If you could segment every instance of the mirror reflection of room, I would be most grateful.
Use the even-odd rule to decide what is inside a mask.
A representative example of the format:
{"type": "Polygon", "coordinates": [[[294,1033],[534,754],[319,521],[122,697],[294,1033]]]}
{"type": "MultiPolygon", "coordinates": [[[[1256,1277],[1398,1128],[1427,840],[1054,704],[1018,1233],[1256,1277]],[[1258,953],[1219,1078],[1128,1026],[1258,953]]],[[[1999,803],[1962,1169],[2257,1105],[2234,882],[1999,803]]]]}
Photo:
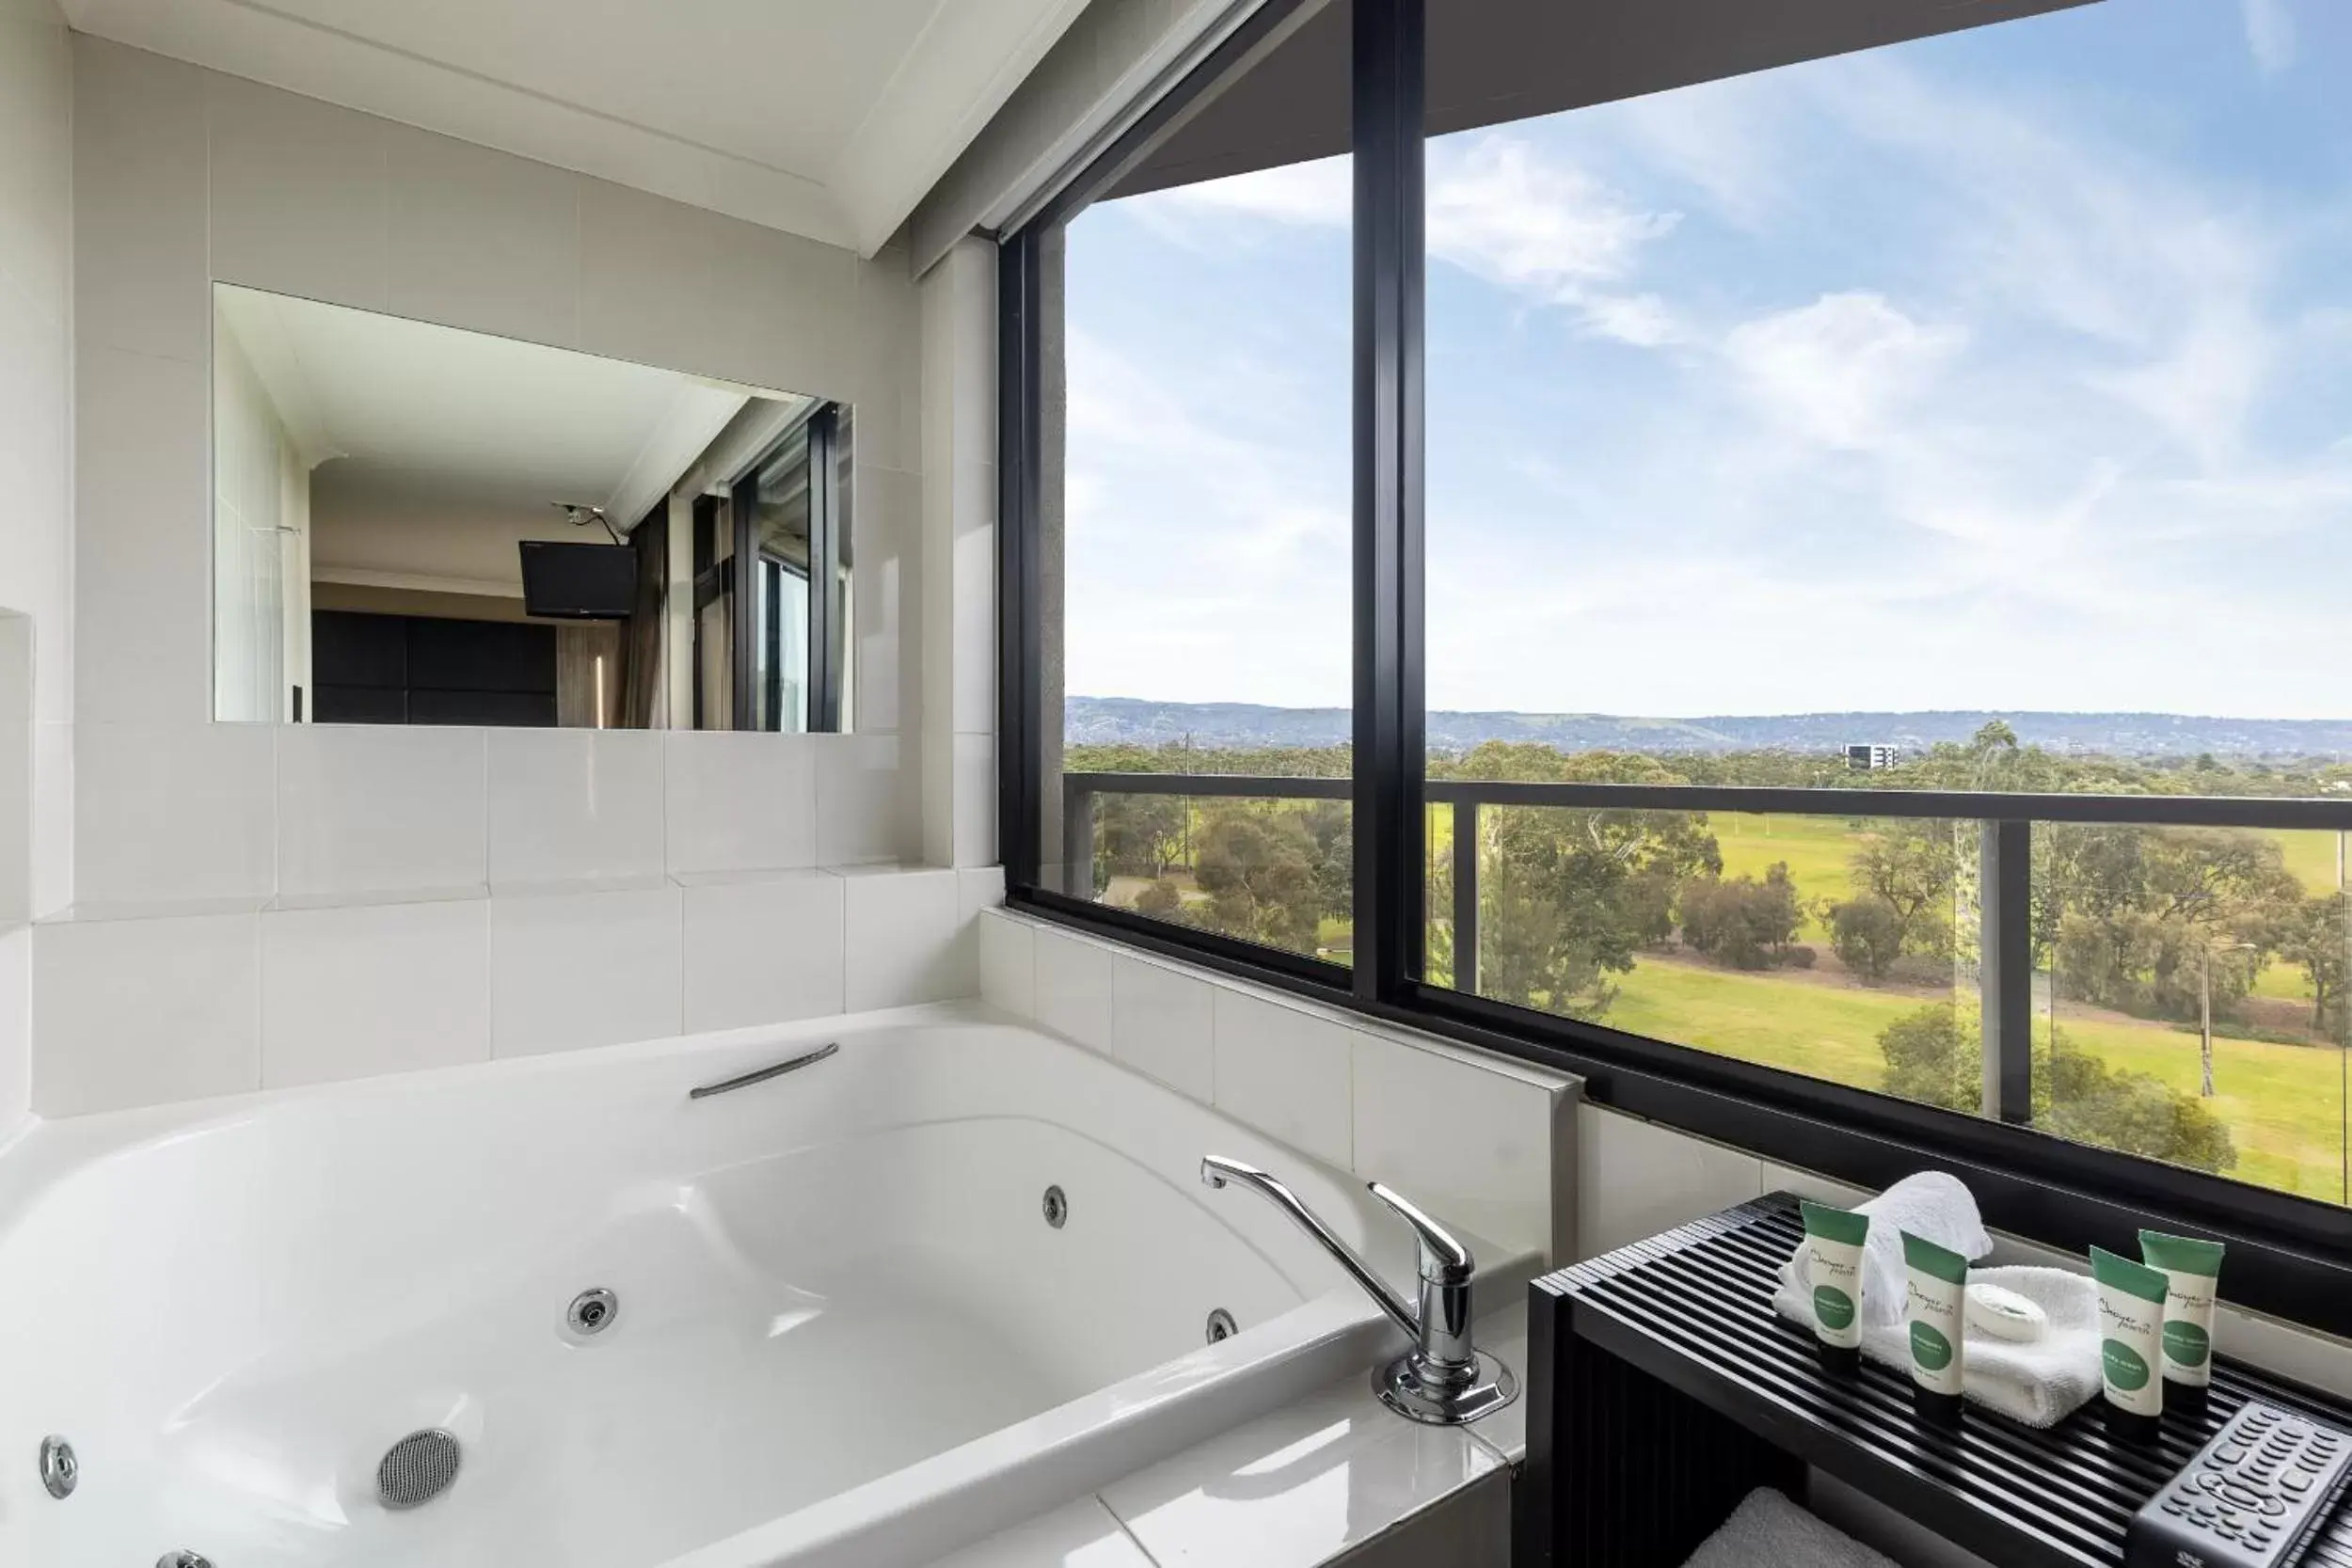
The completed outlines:
{"type": "Polygon", "coordinates": [[[215,289],[214,527],[215,718],[246,721],[832,731],[850,729],[850,411],[844,404],[221,284],[215,289]]]}

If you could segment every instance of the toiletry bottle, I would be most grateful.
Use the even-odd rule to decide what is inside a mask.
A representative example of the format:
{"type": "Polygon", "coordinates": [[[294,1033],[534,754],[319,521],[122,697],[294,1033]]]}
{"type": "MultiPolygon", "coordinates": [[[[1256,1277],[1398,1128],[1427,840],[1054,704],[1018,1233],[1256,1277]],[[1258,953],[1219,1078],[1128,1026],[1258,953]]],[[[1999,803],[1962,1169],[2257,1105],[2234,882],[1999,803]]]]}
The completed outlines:
{"type": "Polygon", "coordinates": [[[1925,1418],[1942,1424],[1953,1424],[1962,1417],[1965,1350],[1964,1330],[1968,1260],[1961,1255],[1906,1230],[1899,1232],[1906,1262],[1908,1338],[1913,1371],[1915,1406],[1925,1418]]]}
{"type": "Polygon", "coordinates": [[[2170,1386],[2167,1393],[2185,1395],[2192,1402],[2204,1399],[2211,1376],[2212,1330],[2218,1271],[2225,1248],[2222,1243],[2144,1229],[2139,1232],[2144,1262],[2164,1275],[2168,1284],[2161,1339],[2163,1378],[2170,1386]]]}
{"type": "Polygon", "coordinates": [[[2164,1274],[2094,1245],[2089,1250],[2098,1298],[2103,1381],[2109,1429],[2137,1441],[2153,1441],[2159,1429],[2165,1382],[2158,1372],[2168,1283],[2164,1274]]]}
{"type": "Polygon", "coordinates": [[[1825,1366],[1838,1372],[1859,1370],[1862,1321],[1862,1260],[1869,1222],[1867,1214],[1804,1200],[1801,1207],[1805,1230],[1812,1306],[1819,1347],[1825,1366]]]}

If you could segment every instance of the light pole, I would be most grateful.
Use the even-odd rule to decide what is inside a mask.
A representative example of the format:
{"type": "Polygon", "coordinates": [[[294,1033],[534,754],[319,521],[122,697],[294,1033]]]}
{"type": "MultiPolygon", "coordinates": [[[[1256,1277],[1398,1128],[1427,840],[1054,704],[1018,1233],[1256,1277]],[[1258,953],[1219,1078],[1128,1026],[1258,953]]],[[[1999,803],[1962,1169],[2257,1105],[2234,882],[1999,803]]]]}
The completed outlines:
{"type": "MultiPolygon", "coordinates": [[[[2201,945],[2201,1098],[2215,1098],[2213,1037],[2210,998],[2210,958],[2217,946],[2209,939],[2201,945]]],[[[2239,942],[2221,945],[2228,951],[2249,951],[2254,949],[2255,943],[2239,942]]]]}

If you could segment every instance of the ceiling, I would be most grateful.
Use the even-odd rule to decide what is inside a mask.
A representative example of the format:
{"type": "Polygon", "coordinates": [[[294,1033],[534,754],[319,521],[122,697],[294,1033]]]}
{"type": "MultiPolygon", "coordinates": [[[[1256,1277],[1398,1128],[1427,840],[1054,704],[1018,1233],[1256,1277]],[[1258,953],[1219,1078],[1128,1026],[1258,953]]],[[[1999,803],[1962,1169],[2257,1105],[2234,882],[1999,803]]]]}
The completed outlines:
{"type": "Polygon", "coordinates": [[[61,0],[72,26],[92,34],[872,254],[1082,9],[1082,0],[61,0]]]}
{"type": "Polygon", "coordinates": [[[538,508],[561,501],[607,506],[624,527],[637,515],[636,497],[662,494],[753,396],[777,396],[689,374],[240,288],[215,288],[221,327],[244,350],[291,436],[312,467],[332,467],[336,490],[348,495],[369,476],[387,492],[464,494],[476,501],[538,508]]]}

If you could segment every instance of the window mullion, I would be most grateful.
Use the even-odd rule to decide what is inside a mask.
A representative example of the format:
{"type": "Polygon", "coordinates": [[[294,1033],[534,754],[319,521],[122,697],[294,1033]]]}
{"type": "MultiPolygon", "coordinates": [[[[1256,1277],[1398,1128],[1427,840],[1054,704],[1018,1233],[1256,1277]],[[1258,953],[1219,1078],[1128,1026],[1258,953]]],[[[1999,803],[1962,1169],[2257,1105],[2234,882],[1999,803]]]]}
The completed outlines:
{"type": "Polygon", "coordinates": [[[1361,998],[1394,1001],[1421,969],[1424,933],[1423,699],[1422,646],[1423,214],[1422,0],[1355,0],[1353,46],[1354,281],[1354,742],[1355,987],[1361,998]]]}

